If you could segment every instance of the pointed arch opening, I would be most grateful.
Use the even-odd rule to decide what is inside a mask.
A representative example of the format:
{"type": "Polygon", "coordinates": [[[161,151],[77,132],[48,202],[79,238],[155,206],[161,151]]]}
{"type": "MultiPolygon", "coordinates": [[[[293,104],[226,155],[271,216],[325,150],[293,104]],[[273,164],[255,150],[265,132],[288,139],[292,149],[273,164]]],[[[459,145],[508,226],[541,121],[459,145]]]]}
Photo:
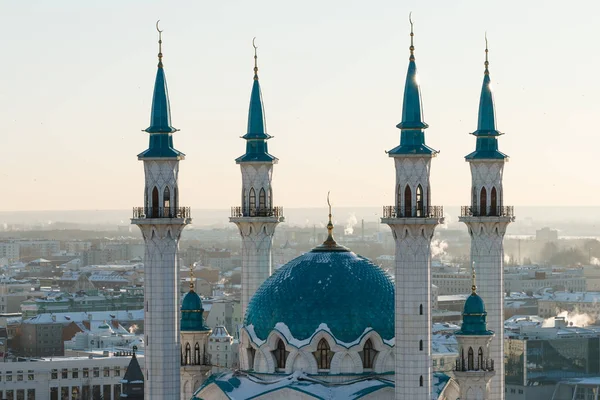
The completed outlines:
{"type": "Polygon", "coordinates": [[[189,343],[190,342],[187,342],[185,348],[184,365],[190,365],[191,363],[191,347],[189,343]]]}
{"type": "Polygon", "coordinates": [[[481,347],[479,347],[478,354],[478,359],[477,368],[478,370],[483,369],[484,365],[483,356],[483,351],[481,347]]]}
{"type": "Polygon", "coordinates": [[[486,216],[487,214],[487,192],[485,187],[482,187],[480,194],[479,215],[482,216],[486,216]]]}
{"type": "Polygon", "coordinates": [[[330,369],[331,361],[333,357],[334,353],[330,348],[329,344],[325,339],[321,339],[318,344],[317,350],[313,353],[315,357],[317,362],[317,366],[319,370],[323,370],[330,369]]]}
{"type": "Polygon", "coordinates": [[[424,386],[424,380],[422,374],[419,379],[419,386],[422,387],[424,386]]]}
{"type": "Polygon", "coordinates": [[[168,186],[166,186],[163,193],[163,206],[162,204],[163,210],[163,216],[166,217],[170,217],[170,206],[171,202],[170,195],[170,190],[168,186]]]}
{"type": "Polygon", "coordinates": [[[159,212],[159,195],[158,188],[155,186],[152,191],[152,197],[151,208],[150,213],[146,213],[151,215],[151,218],[158,218],[159,212]]]}
{"type": "Polygon", "coordinates": [[[251,188],[249,192],[249,210],[250,216],[254,216],[256,211],[256,196],[254,188],[251,188]]]}
{"type": "Polygon", "coordinates": [[[419,343],[419,351],[423,351],[423,340],[420,340],[419,343]]]}
{"type": "Polygon", "coordinates": [[[423,315],[423,306],[424,305],[420,304],[419,309],[419,315],[423,315]]]}
{"type": "Polygon", "coordinates": [[[471,371],[474,370],[474,352],[472,347],[469,347],[468,354],[468,358],[467,363],[468,365],[467,370],[471,371]]]}
{"type": "Polygon", "coordinates": [[[256,351],[252,346],[249,346],[247,349],[248,364],[248,368],[249,370],[253,370],[254,368],[254,363],[256,351]]]}
{"type": "Polygon", "coordinates": [[[422,186],[420,184],[417,186],[416,193],[416,217],[420,217],[424,216],[424,198],[422,186]]]}
{"type": "Polygon", "coordinates": [[[492,187],[492,189],[490,195],[490,211],[489,215],[495,216],[499,215],[498,211],[497,191],[495,187],[492,187]]]}
{"type": "Polygon", "coordinates": [[[277,343],[277,345],[274,351],[272,352],[275,358],[276,365],[276,369],[281,370],[285,369],[286,361],[289,354],[288,350],[287,352],[283,340],[279,339],[277,343]]]}
{"type": "Polygon", "coordinates": [[[412,210],[412,192],[409,185],[406,185],[404,192],[404,210],[403,215],[404,217],[408,217],[413,215],[412,210]]]}
{"type": "Polygon", "coordinates": [[[198,342],[196,342],[194,350],[194,364],[197,365],[201,365],[202,363],[201,355],[200,350],[200,346],[198,342]]]}
{"type": "Polygon", "coordinates": [[[264,213],[266,208],[266,193],[263,187],[260,191],[259,194],[259,213],[264,213]]]}
{"type": "Polygon", "coordinates": [[[365,343],[363,350],[359,354],[362,360],[364,370],[365,369],[372,369],[374,365],[374,361],[377,353],[370,338],[365,343]]]}

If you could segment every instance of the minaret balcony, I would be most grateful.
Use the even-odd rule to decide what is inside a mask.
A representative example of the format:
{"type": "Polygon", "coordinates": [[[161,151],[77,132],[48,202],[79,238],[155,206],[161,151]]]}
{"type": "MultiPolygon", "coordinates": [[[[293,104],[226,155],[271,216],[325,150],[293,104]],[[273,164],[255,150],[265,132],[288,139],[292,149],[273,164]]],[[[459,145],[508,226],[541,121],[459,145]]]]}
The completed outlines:
{"type": "Polygon", "coordinates": [[[191,211],[190,207],[133,207],[133,219],[139,220],[140,219],[164,219],[168,218],[175,219],[191,219],[191,211]]]}
{"type": "Polygon", "coordinates": [[[283,207],[261,208],[232,207],[231,208],[231,218],[256,217],[266,217],[283,218],[283,207]]]}
{"type": "Polygon", "coordinates": [[[477,206],[461,206],[461,217],[506,217],[514,219],[514,206],[483,207],[477,206]]]}
{"type": "Polygon", "coordinates": [[[469,372],[473,371],[477,372],[480,371],[485,372],[489,372],[494,371],[494,359],[476,357],[470,358],[460,358],[460,357],[456,359],[455,371],[460,372],[469,372]]]}
{"type": "Polygon", "coordinates": [[[383,206],[383,219],[396,218],[443,218],[444,214],[443,210],[443,206],[434,206],[412,207],[405,207],[387,206],[383,206]]]}

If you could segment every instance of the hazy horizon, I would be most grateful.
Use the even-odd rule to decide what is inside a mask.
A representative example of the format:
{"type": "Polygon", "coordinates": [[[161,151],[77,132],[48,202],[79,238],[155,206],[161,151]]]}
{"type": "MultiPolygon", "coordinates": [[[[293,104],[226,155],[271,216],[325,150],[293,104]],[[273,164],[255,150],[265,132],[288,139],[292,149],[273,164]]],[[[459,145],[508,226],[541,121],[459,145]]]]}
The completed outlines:
{"type": "Polygon", "coordinates": [[[148,145],[148,134],[140,131],[148,126],[157,58],[156,19],[162,19],[164,60],[174,126],[182,130],[174,134],[175,147],[188,155],[179,168],[181,205],[191,205],[196,209],[218,209],[238,205],[242,177],[234,159],[245,151],[244,140],[253,66],[252,38],[257,36],[259,72],[268,127],[270,152],[280,159],[273,176],[275,203],[287,209],[321,207],[328,190],[336,207],[393,204],[394,164],[384,152],[398,145],[403,91],[409,53],[409,11],[414,12],[416,60],[420,76],[428,145],[442,152],[432,163],[431,178],[434,205],[469,203],[471,178],[464,156],[474,149],[477,114],[483,72],[485,31],[489,40],[490,73],[494,84],[498,129],[507,134],[499,138],[500,149],[511,157],[504,171],[505,205],[573,207],[573,212],[600,196],[596,151],[600,139],[588,131],[594,128],[600,106],[600,82],[592,78],[600,67],[600,53],[593,51],[600,29],[595,19],[600,6],[592,1],[579,2],[575,8],[559,1],[483,3],[475,1],[445,2],[344,1],[288,3],[268,0],[205,3],[156,1],[48,2],[0,2],[3,65],[0,113],[5,147],[0,162],[3,193],[0,209],[6,212],[45,210],[126,210],[142,204],[144,179],[142,164],[135,157],[148,145]]]}

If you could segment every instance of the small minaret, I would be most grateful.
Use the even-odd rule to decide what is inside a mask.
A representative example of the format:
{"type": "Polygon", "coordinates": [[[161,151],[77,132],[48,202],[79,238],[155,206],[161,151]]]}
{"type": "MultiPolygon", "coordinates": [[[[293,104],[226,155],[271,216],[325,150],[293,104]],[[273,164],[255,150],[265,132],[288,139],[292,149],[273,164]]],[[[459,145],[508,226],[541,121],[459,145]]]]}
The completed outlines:
{"type": "Polygon", "coordinates": [[[498,137],[502,134],[496,128],[495,108],[489,70],[487,39],[486,39],[484,78],[479,105],[478,128],[473,134],[476,138],[476,150],[465,157],[470,166],[472,178],[471,205],[462,207],[460,220],[466,224],[471,238],[471,260],[475,265],[479,277],[481,292],[489,313],[489,328],[496,333],[490,348],[491,358],[497,360],[496,374],[491,383],[491,399],[500,400],[505,398],[504,383],[504,365],[501,361],[504,357],[503,339],[504,327],[504,294],[503,261],[504,257],[503,238],[508,224],[514,221],[513,206],[504,206],[503,188],[502,181],[504,164],[508,161],[508,156],[498,150],[498,137]]]}
{"type": "Polygon", "coordinates": [[[172,134],[177,131],[171,124],[169,99],[162,59],[162,37],[159,29],[159,61],[154,90],[150,125],[145,131],[150,134],[149,148],[137,156],[144,163],[145,177],[144,206],[134,208],[132,223],[138,225],[142,233],[145,243],[144,275],[145,285],[144,329],[145,333],[145,400],[180,399],[180,378],[179,293],[178,247],[180,235],[184,227],[191,222],[189,207],[179,207],[178,177],[179,161],[184,159],[184,154],[174,148],[172,134]]]}
{"type": "Polygon", "coordinates": [[[271,251],[273,235],[277,225],[284,220],[282,207],[274,207],[272,183],[273,166],[279,160],[268,152],[267,140],[273,137],[266,133],[266,126],[258,74],[256,47],[253,40],[254,51],[254,77],[249,109],[247,133],[241,138],[246,139],[246,153],[234,160],[240,165],[242,176],[241,207],[232,207],[230,221],[238,226],[242,240],[242,277],[241,281],[242,291],[241,305],[243,317],[250,299],[262,283],[271,275],[272,267],[272,258],[271,251]]]}
{"type": "Polygon", "coordinates": [[[133,354],[124,376],[121,381],[122,385],[122,392],[119,397],[128,399],[129,400],[144,400],[144,377],[136,356],[137,346],[133,346],[133,354]]]}
{"type": "Polygon", "coordinates": [[[432,396],[431,378],[432,374],[431,343],[431,241],[436,226],[443,221],[443,207],[431,206],[430,169],[431,160],[438,152],[425,144],[424,131],[428,126],[423,120],[420,90],[414,55],[412,20],[411,25],[411,40],[409,64],[404,93],[402,122],[396,126],[401,130],[400,145],[387,153],[394,159],[396,170],[396,182],[394,187],[395,205],[384,207],[382,222],[389,225],[392,231],[396,246],[395,261],[395,355],[396,359],[395,376],[395,399],[430,400],[432,396]]]}
{"type": "Polygon", "coordinates": [[[204,382],[210,374],[211,370],[209,363],[207,349],[208,339],[213,330],[205,326],[203,315],[204,311],[200,296],[194,291],[194,283],[193,264],[190,267],[190,280],[189,291],[183,298],[181,309],[181,324],[180,328],[181,346],[181,400],[188,400],[192,398],[193,394],[204,382]]]}
{"type": "Polygon", "coordinates": [[[496,400],[498,397],[492,397],[490,383],[495,374],[494,365],[494,359],[490,357],[490,344],[494,336],[494,332],[487,330],[485,305],[483,299],[476,293],[475,270],[473,265],[473,275],[472,293],[467,299],[464,305],[462,328],[455,334],[459,346],[454,375],[459,386],[460,394],[459,398],[466,400],[496,400]]]}

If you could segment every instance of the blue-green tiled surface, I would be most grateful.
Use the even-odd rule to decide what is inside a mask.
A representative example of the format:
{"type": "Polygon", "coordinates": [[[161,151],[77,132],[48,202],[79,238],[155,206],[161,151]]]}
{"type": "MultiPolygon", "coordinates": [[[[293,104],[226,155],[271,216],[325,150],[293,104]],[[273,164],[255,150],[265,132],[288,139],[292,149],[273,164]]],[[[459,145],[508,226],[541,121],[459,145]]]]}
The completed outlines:
{"type": "Polygon", "coordinates": [[[322,323],[327,324],[334,337],[341,342],[352,342],[361,336],[366,328],[373,328],[383,339],[388,340],[394,338],[394,285],[389,276],[380,268],[365,258],[348,251],[342,252],[312,251],[298,257],[279,269],[265,281],[252,298],[247,309],[244,322],[246,326],[253,325],[255,333],[259,339],[265,340],[278,322],[285,323],[295,339],[304,340],[310,337],[322,323]]]}
{"type": "Polygon", "coordinates": [[[463,322],[460,331],[456,332],[456,334],[463,335],[490,335],[494,333],[488,330],[487,329],[486,318],[487,314],[483,300],[480,296],[474,293],[469,296],[465,302],[463,310],[463,322]]]}
{"type": "Polygon", "coordinates": [[[205,331],[210,329],[204,325],[203,316],[203,309],[200,297],[194,290],[190,290],[184,297],[181,308],[181,325],[180,327],[181,331],[205,331]]]}
{"type": "Polygon", "coordinates": [[[268,153],[268,149],[267,140],[272,137],[266,133],[266,126],[262,96],[258,79],[254,79],[253,83],[248,118],[248,127],[247,132],[242,138],[247,139],[246,149],[246,153],[236,159],[236,163],[245,162],[270,162],[278,160],[268,153]]]}

